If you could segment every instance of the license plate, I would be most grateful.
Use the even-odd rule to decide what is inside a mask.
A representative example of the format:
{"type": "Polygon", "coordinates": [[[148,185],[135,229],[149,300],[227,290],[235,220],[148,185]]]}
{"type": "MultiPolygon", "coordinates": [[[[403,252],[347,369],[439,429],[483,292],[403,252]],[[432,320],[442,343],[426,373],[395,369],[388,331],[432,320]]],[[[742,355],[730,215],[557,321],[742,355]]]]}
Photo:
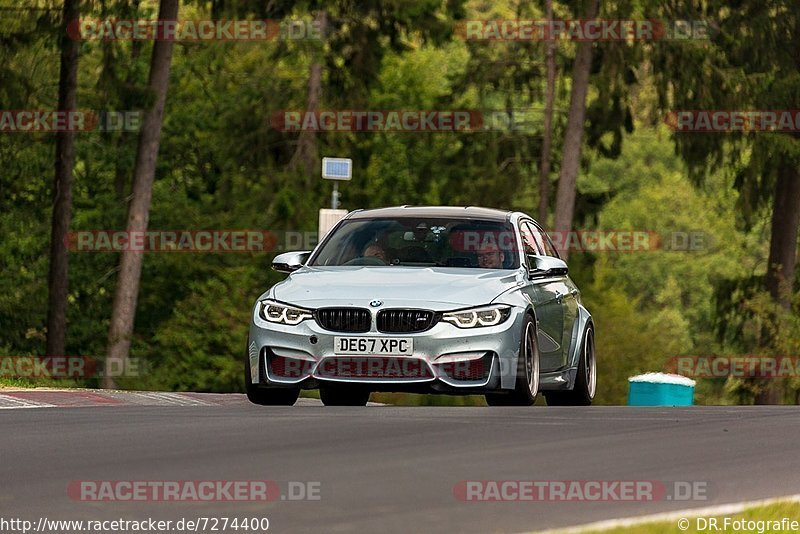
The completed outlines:
{"type": "Polygon", "coordinates": [[[334,352],[338,355],[409,355],[413,353],[413,338],[393,338],[371,337],[337,337],[334,338],[335,343],[334,352]]]}

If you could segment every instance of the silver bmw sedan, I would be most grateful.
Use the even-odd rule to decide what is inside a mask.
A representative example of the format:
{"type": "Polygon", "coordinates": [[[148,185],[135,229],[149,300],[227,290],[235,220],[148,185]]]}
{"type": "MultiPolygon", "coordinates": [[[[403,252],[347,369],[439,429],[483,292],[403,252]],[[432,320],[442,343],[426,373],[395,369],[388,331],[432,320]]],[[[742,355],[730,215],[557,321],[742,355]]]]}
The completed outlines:
{"type": "Polygon", "coordinates": [[[535,220],[523,213],[475,207],[400,207],[353,211],[343,218],[312,251],[289,252],[276,256],[271,267],[289,276],[261,295],[253,306],[244,369],[247,396],[253,403],[265,405],[292,405],[302,389],[318,389],[325,405],[365,405],[373,391],[484,395],[489,406],[532,405],[541,391],[549,405],[590,405],[596,393],[596,364],[593,320],[551,241],[535,220]]]}

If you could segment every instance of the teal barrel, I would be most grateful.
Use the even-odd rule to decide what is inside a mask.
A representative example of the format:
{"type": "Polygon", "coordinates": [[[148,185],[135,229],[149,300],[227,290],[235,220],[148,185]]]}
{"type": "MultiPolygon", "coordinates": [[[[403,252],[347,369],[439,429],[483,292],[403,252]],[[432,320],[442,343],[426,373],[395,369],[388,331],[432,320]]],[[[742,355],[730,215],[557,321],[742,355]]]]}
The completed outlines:
{"type": "Polygon", "coordinates": [[[633,406],[688,406],[693,405],[693,400],[695,381],[679,375],[660,373],[649,373],[628,378],[629,388],[628,405],[633,406]]]}

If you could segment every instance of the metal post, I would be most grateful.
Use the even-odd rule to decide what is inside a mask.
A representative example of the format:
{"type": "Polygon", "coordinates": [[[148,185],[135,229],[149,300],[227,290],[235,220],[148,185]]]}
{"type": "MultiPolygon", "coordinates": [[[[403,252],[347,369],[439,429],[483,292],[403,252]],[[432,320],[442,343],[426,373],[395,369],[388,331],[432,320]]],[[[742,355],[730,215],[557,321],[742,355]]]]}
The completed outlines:
{"type": "Polygon", "coordinates": [[[333,185],[333,189],[331,199],[331,208],[334,209],[338,209],[339,205],[339,199],[338,182],[334,180],[333,185]]]}

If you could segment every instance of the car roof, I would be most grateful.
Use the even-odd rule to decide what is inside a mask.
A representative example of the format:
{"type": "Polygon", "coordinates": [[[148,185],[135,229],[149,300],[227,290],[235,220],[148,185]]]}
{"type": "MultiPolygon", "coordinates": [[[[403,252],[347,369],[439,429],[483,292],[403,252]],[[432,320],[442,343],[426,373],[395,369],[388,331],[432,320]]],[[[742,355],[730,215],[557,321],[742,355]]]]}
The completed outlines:
{"type": "Polygon", "coordinates": [[[399,217],[429,217],[433,218],[440,217],[459,219],[472,219],[502,221],[509,221],[513,211],[471,206],[462,207],[454,206],[400,206],[354,211],[347,218],[352,219],[392,218],[399,217]]]}

